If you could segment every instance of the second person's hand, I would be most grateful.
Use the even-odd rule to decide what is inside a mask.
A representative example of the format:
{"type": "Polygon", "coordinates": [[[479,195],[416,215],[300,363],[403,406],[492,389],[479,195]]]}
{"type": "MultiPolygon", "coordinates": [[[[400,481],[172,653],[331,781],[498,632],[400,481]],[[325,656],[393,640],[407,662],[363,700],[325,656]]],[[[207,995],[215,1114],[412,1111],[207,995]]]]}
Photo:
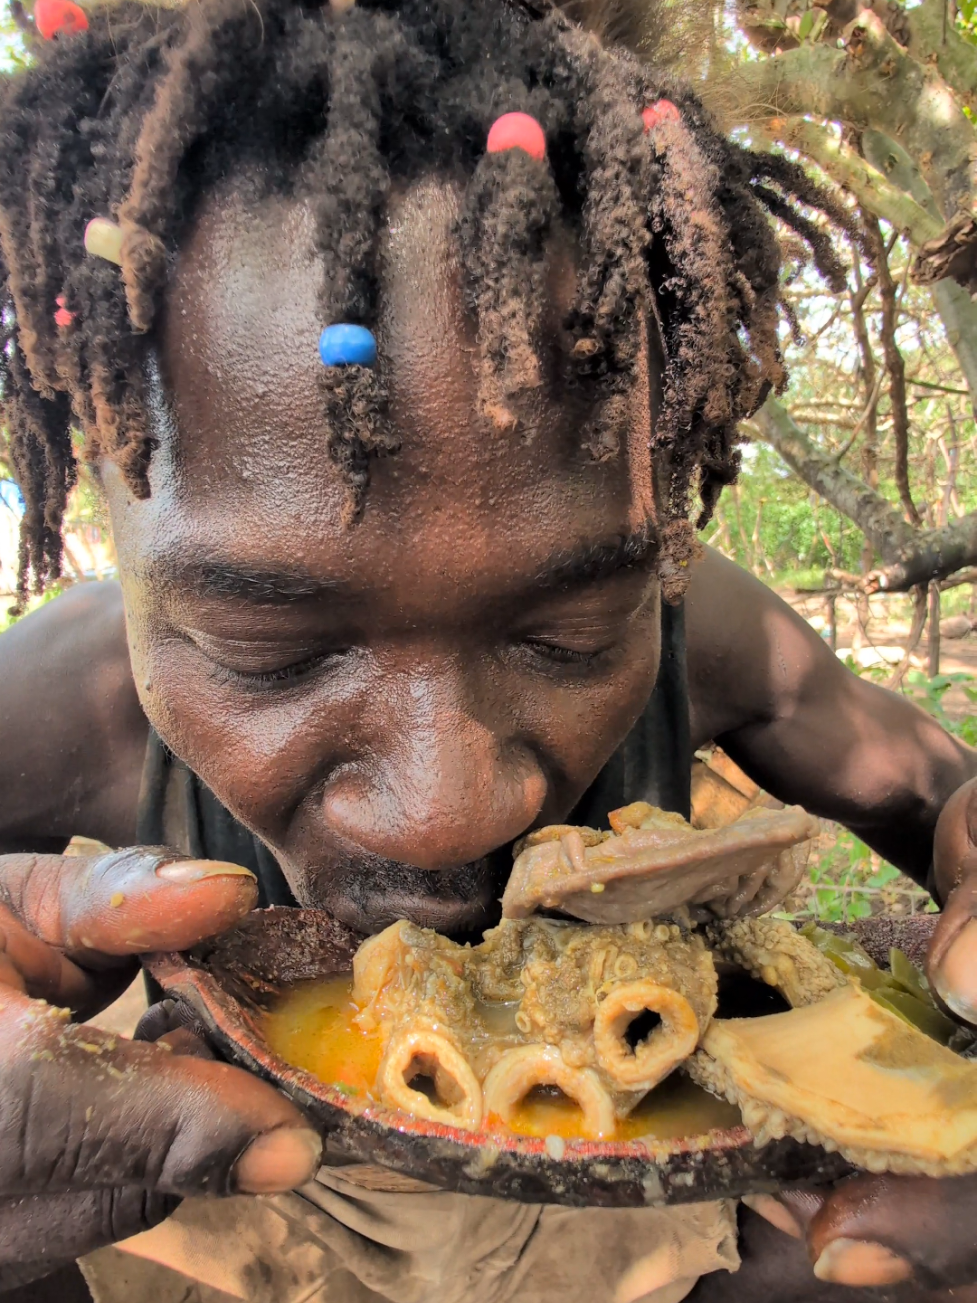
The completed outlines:
{"type": "Polygon", "coordinates": [[[168,1046],[133,1042],[72,1021],[106,1006],[137,973],[139,953],[188,947],[237,923],[256,903],[254,876],[238,866],[185,859],[155,848],[137,848],[91,857],[0,855],[0,1290],[44,1274],[87,1251],[141,1231],[163,1219],[186,1195],[283,1192],[311,1178],[319,1164],[320,1142],[296,1108],[272,1087],[229,1065],[176,1053],[168,1046]]]}

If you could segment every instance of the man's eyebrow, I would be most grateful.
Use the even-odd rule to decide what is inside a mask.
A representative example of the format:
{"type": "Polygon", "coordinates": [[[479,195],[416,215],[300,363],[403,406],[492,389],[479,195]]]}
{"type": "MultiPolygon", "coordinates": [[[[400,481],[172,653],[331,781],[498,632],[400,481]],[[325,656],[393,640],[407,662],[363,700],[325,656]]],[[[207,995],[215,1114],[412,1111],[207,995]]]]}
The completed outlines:
{"type": "Polygon", "coordinates": [[[657,540],[653,533],[642,532],[603,541],[581,544],[571,550],[555,555],[539,570],[534,586],[544,589],[582,586],[606,579],[622,570],[641,567],[657,550],[657,540]]]}
{"type": "Polygon", "coordinates": [[[336,595],[342,591],[342,585],[337,582],[315,577],[299,570],[264,569],[242,563],[208,557],[173,559],[157,556],[151,565],[153,579],[181,590],[191,589],[198,596],[222,599],[235,599],[258,605],[281,605],[296,601],[336,595]]]}

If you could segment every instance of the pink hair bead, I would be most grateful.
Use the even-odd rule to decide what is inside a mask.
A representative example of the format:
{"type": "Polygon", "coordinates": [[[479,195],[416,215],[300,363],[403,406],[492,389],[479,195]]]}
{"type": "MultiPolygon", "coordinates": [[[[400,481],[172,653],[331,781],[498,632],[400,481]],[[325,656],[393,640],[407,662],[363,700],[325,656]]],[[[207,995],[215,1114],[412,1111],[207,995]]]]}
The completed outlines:
{"type": "Polygon", "coordinates": [[[44,40],[51,40],[60,35],[71,36],[88,30],[89,24],[85,11],[72,0],[36,0],[34,8],[34,20],[36,28],[44,40]]]}
{"type": "Polygon", "coordinates": [[[520,112],[512,112],[501,116],[493,124],[488,134],[487,145],[487,153],[501,153],[512,149],[519,148],[538,161],[543,161],[546,154],[546,140],[544,131],[538,121],[530,115],[520,112]]]}
{"type": "Polygon", "coordinates": [[[58,327],[64,328],[71,325],[74,319],[74,314],[67,309],[65,303],[65,299],[63,295],[59,295],[56,300],[57,310],[54,315],[55,322],[58,327]]]}
{"type": "Polygon", "coordinates": [[[666,122],[681,122],[681,113],[673,102],[666,99],[661,99],[643,109],[642,116],[645,133],[666,122]]]}

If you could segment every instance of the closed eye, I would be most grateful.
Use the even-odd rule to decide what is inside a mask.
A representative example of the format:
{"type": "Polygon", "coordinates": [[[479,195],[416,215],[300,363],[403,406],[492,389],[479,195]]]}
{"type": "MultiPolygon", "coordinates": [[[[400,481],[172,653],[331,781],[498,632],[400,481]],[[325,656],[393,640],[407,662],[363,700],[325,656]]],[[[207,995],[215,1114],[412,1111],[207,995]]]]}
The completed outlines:
{"type": "Polygon", "coordinates": [[[337,662],[343,653],[330,652],[305,658],[291,664],[266,670],[246,671],[229,667],[218,663],[212,663],[211,678],[219,684],[237,686],[252,690],[258,690],[292,686],[301,683],[331,662],[337,662]]]}
{"type": "Polygon", "coordinates": [[[594,664],[608,649],[582,650],[568,647],[564,645],[537,639],[526,639],[523,644],[536,655],[548,661],[560,664],[586,666],[594,664]]]}

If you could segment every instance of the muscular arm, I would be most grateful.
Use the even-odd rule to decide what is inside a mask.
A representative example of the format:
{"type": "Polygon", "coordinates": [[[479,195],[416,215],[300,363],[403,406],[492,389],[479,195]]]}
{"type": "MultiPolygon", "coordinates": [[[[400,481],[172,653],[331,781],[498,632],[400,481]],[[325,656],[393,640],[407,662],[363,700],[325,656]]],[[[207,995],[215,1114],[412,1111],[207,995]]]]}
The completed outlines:
{"type": "Polygon", "coordinates": [[[687,630],[693,745],[715,740],[756,781],[782,801],[802,804],[813,813],[837,820],[918,881],[924,882],[931,862],[934,826],[943,804],[962,783],[977,774],[977,753],[945,732],[931,717],[902,697],[851,674],[803,619],[761,582],[711,550],[696,567],[687,598],[687,630]]]}
{"type": "Polygon", "coordinates": [[[85,835],[113,845],[125,845],[135,840],[135,818],[148,725],[137,701],[126,644],[121,593],[116,583],[82,584],[28,616],[0,637],[0,851],[60,851],[72,835],[85,835]]]}

